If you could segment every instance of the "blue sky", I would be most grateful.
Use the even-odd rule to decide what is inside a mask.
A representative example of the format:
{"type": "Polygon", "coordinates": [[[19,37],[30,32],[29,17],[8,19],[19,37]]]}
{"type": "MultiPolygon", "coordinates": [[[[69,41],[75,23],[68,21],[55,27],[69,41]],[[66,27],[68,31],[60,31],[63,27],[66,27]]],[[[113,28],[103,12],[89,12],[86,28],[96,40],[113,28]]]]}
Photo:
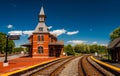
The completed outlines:
{"type": "Polygon", "coordinates": [[[49,30],[52,32],[57,34],[59,40],[64,40],[65,44],[69,44],[67,43],[74,44],[78,43],[97,44],[108,44],[110,39],[109,36],[112,31],[116,28],[120,26],[120,4],[119,6],[120,1],[118,0],[0,0],[0,32],[9,33],[7,32],[14,31],[22,31],[27,32],[23,35],[21,35],[21,39],[16,41],[15,40],[16,46],[22,45],[20,44],[28,43],[27,37],[29,36],[25,35],[29,32],[34,30],[38,23],[38,15],[40,11],[42,5],[43,3],[45,13],[47,17],[46,20],[46,24],[49,28],[49,26],[53,27],[49,30]]]}

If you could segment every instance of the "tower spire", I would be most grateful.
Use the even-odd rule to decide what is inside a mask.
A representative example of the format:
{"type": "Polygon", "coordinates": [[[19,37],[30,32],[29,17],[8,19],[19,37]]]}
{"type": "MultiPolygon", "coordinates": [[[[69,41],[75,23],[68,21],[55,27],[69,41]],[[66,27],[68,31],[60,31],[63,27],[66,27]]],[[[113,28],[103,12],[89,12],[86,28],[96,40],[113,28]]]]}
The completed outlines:
{"type": "Polygon", "coordinates": [[[42,5],[39,15],[45,15],[43,6],[42,5]]]}
{"type": "Polygon", "coordinates": [[[48,28],[45,23],[45,21],[46,15],[45,15],[43,6],[42,5],[39,15],[39,22],[36,28],[35,27],[34,33],[48,33],[49,32],[48,28]]]}
{"type": "Polygon", "coordinates": [[[46,15],[45,15],[43,6],[42,5],[39,15],[39,22],[44,22],[46,17],[46,15]]]}

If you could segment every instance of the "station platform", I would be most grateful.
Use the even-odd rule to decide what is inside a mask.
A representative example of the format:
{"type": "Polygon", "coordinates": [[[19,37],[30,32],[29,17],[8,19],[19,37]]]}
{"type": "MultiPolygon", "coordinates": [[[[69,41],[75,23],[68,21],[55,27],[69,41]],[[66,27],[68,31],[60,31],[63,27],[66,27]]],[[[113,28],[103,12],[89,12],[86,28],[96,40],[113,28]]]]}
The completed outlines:
{"type": "Polygon", "coordinates": [[[97,57],[99,56],[94,56],[94,58],[95,58],[106,63],[117,67],[120,68],[120,63],[116,62],[113,62],[107,59],[108,58],[97,57]]]}
{"type": "Polygon", "coordinates": [[[57,59],[55,57],[47,58],[48,57],[44,58],[34,58],[23,56],[25,57],[22,57],[14,59],[7,61],[9,62],[9,66],[5,66],[7,67],[3,66],[3,62],[0,62],[0,76],[3,74],[14,71],[18,70],[31,66],[42,63],[43,62],[48,62],[46,61],[57,59]]]}

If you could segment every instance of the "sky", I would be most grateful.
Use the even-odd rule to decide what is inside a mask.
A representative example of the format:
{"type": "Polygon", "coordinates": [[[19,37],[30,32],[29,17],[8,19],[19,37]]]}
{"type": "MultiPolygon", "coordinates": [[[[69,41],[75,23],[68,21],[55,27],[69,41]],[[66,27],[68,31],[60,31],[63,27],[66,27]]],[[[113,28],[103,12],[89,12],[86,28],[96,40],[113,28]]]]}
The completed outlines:
{"type": "Polygon", "coordinates": [[[115,29],[120,26],[120,4],[119,6],[120,0],[0,0],[0,32],[4,32],[4,33],[8,34],[11,32],[19,32],[21,35],[20,40],[15,40],[15,42],[16,46],[20,46],[21,44],[28,43],[28,37],[38,24],[38,15],[40,11],[42,5],[44,6],[44,10],[47,17],[46,20],[46,25],[50,28],[50,32],[56,34],[59,41],[60,40],[64,40],[65,46],[66,44],[70,44],[74,45],[80,43],[91,44],[95,44],[106,45],[109,43],[110,39],[110,33],[115,29]]]}

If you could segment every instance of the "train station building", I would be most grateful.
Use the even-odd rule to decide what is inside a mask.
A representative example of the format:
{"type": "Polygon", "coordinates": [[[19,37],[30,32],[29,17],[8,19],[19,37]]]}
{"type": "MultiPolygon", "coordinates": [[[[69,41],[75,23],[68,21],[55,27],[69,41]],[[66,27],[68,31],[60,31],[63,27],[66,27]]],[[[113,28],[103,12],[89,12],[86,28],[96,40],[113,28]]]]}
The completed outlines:
{"type": "Polygon", "coordinates": [[[62,41],[58,41],[57,37],[49,32],[49,30],[45,23],[46,15],[45,15],[43,6],[42,5],[39,15],[39,20],[38,24],[35,29],[31,36],[28,38],[29,42],[28,44],[24,44],[21,46],[27,47],[29,50],[29,56],[34,57],[59,57],[63,56],[63,54],[64,42],[62,41]]]}

